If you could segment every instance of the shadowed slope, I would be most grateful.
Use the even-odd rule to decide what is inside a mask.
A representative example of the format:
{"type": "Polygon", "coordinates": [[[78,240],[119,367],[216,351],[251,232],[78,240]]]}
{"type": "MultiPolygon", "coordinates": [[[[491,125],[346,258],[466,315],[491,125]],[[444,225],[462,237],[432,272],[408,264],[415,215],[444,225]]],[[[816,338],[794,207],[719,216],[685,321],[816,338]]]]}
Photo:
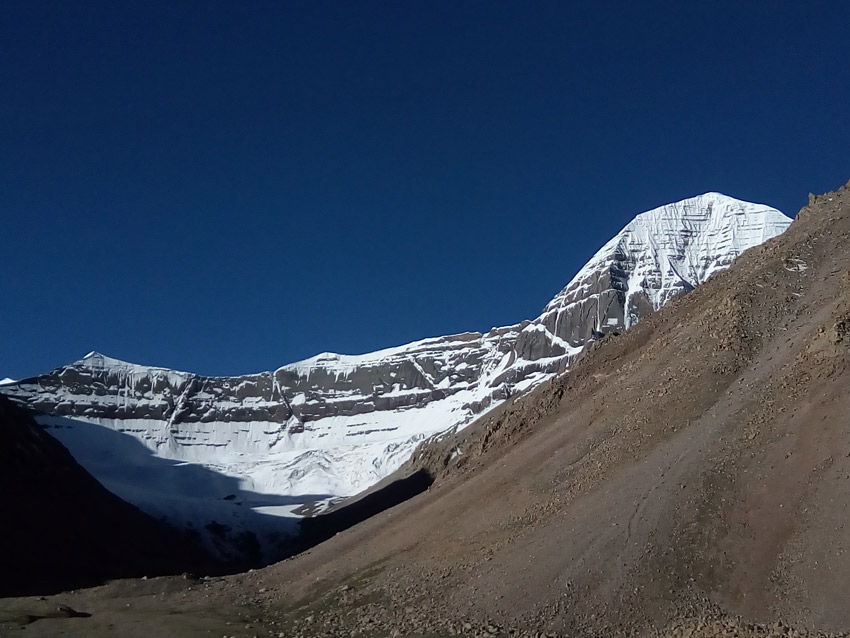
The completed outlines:
{"type": "MultiPolygon", "coordinates": [[[[850,376],[850,189],[812,199],[785,234],[744,254],[733,266],[619,337],[607,337],[592,348],[570,373],[496,410],[469,429],[419,450],[405,472],[425,469],[438,479],[428,492],[340,534],[305,555],[268,569],[263,580],[278,589],[269,599],[307,610],[322,605],[321,632],[368,618],[374,626],[460,632],[467,617],[477,623],[607,636],[668,628],[671,636],[685,630],[689,618],[725,612],[763,623],[782,619],[800,626],[834,631],[850,628],[846,594],[850,587],[850,376]],[[356,581],[356,593],[340,594],[337,584],[356,581]]],[[[315,626],[302,635],[320,633],[315,626]]]]}
{"type": "Polygon", "coordinates": [[[186,537],[143,513],[106,490],[78,464],[61,444],[43,431],[26,412],[0,396],[0,485],[4,522],[0,527],[0,596],[45,593],[100,583],[106,579],[209,569],[212,561],[186,537]]]}

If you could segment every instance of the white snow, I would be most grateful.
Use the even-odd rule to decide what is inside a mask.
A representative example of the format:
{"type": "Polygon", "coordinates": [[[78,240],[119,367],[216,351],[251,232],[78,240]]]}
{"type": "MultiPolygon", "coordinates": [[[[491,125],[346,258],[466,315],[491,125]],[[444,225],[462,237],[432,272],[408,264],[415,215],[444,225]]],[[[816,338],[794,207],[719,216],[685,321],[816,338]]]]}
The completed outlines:
{"type": "MultiPolygon", "coordinates": [[[[724,269],[743,251],[783,232],[792,220],[770,206],[741,201],[716,192],[710,192],[702,195],[662,206],[639,215],[601,248],[544,310],[544,315],[561,309],[575,297],[574,293],[586,286],[589,278],[622,255],[628,256],[623,264],[628,270],[627,300],[640,292],[645,293],[656,310],[682,290],[682,282],[695,286],[706,281],[714,273],[724,269]]],[[[629,327],[634,320],[627,315],[624,327],[629,327]]]]}

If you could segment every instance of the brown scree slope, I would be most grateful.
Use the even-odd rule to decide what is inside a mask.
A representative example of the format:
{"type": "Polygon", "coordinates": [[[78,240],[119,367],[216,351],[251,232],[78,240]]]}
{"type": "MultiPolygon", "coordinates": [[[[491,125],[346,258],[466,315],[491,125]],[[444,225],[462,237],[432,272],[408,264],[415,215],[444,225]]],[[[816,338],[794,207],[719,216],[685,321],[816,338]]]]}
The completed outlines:
{"type": "Polygon", "coordinates": [[[339,619],[369,616],[375,627],[456,627],[459,618],[497,626],[604,635],[673,628],[680,619],[722,612],[756,622],[787,621],[803,628],[837,631],[850,629],[850,391],[850,187],[812,199],[785,234],[743,255],[734,266],[621,336],[600,341],[568,374],[484,418],[477,425],[419,453],[411,467],[426,467],[439,476],[427,493],[341,534],[301,556],[268,569],[262,579],[275,588],[269,602],[339,607],[339,619]],[[333,587],[354,578],[364,599],[377,602],[345,612],[345,597],[333,587]]]}

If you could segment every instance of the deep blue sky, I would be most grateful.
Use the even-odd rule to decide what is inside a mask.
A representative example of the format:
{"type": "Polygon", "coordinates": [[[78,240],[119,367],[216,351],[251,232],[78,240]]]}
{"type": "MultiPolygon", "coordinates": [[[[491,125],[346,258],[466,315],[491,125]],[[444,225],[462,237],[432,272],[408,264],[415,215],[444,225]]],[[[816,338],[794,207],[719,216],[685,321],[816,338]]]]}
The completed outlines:
{"type": "Polygon", "coordinates": [[[5,0],[0,13],[0,376],[29,376],[71,361],[93,349],[124,359],[210,374],[258,372],[324,351],[358,353],[439,334],[491,328],[533,317],[595,251],[639,211],[710,190],[772,205],[793,216],[810,193],[832,190],[850,178],[850,2],[539,2],[457,1],[385,2],[181,1],[153,2],[5,0]]]}

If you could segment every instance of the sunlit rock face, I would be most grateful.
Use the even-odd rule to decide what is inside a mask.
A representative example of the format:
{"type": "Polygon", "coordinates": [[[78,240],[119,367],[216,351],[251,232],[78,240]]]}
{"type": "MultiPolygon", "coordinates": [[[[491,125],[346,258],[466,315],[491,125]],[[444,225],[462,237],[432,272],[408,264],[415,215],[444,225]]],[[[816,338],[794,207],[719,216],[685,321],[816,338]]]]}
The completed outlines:
{"type": "Polygon", "coordinates": [[[320,503],[363,490],[401,466],[422,439],[450,429],[463,427],[485,411],[563,371],[595,335],[622,330],[729,265],[739,253],[782,232],[791,221],[775,209],[710,193],[642,213],[605,244],[534,320],[490,330],[427,339],[359,356],[325,353],[269,372],[233,377],[209,377],[120,361],[94,352],[80,360],[40,376],[19,381],[3,381],[0,391],[40,412],[39,422],[70,449],[75,458],[112,491],[152,514],[201,530],[215,520],[219,546],[247,528],[267,547],[273,547],[292,530],[288,517],[304,503],[320,503]]]}
{"type": "Polygon", "coordinates": [[[715,273],[728,267],[741,252],[783,232],[792,221],[780,212],[767,206],[740,201],[718,193],[708,193],[641,213],[619,233],[602,247],[520,336],[518,349],[524,358],[533,360],[552,355],[561,347],[583,345],[590,336],[591,326],[601,332],[622,331],[678,295],[691,290],[715,273]]]}

